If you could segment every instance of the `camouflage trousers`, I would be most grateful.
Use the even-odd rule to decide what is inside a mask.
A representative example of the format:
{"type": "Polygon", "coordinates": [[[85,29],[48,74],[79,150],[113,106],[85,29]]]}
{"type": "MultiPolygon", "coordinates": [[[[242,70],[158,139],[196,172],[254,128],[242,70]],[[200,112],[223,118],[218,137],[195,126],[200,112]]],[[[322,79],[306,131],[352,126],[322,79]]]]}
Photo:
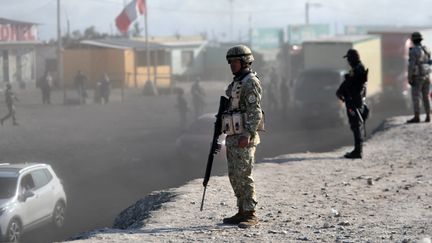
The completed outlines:
{"type": "Polygon", "coordinates": [[[430,112],[430,108],[429,91],[430,85],[429,78],[425,79],[419,79],[415,80],[414,84],[411,88],[412,97],[414,113],[420,114],[420,96],[422,97],[424,109],[427,114],[430,112]]]}
{"type": "Polygon", "coordinates": [[[227,146],[227,150],[228,172],[229,179],[237,199],[237,206],[245,211],[254,211],[257,203],[256,199],[255,188],[254,180],[252,176],[252,170],[254,165],[255,159],[254,157],[255,155],[256,146],[252,146],[244,148],[240,148],[236,146],[227,146]]]}

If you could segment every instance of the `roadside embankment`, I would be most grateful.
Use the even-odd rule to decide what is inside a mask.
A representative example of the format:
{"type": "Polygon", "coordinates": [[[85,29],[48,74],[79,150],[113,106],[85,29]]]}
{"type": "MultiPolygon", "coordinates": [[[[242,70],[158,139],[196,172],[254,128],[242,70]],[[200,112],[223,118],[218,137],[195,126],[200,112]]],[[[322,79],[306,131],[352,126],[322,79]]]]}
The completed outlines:
{"type": "Polygon", "coordinates": [[[432,124],[405,124],[406,116],[388,119],[375,134],[365,143],[363,160],[345,160],[341,156],[351,148],[342,148],[332,152],[318,153],[288,154],[265,160],[257,164],[254,170],[258,200],[257,213],[261,221],[259,226],[249,229],[240,229],[235,226],[226,226],[221,224],[223,218],[236,212],[234,196],[227,176],[210,178],[203,212],[199,210],[203,190],[202,179],[194,180],[183,186],[162,192],[155,192],[122,213],[116,220],[116,225],[125,229],[102,229],[81,234],[75,242],[294,242],[298,241],[377,242],[407,242],[416,241],[429,242],[432,234],[432,124]]]}

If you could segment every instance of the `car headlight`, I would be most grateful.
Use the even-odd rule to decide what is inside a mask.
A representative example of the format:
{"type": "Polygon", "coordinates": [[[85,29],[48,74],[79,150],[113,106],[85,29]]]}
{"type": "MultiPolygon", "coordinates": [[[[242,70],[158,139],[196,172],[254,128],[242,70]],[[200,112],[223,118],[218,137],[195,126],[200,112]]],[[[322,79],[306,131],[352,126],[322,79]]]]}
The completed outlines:
{"type": "Polygon", "coordinates": [[[6,207],[2,207],[4,208],[0,208],[0,215],[1,217],[6,210],[6,207]]]}

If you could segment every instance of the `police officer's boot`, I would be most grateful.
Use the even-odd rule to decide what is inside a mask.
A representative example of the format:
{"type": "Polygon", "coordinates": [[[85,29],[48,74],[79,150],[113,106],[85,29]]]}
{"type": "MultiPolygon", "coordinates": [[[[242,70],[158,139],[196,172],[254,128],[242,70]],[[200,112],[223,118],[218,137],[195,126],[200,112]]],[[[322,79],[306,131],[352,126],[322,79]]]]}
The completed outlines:
{"type": "Polygon", "coordinates": [[[415,112],[415,114],[413,118],[409,120],[407,120],[407,123],[419,123],[420,121],[420,116],[418,112],[415,112]]]}
{"type": "Polygon", "coordinates": [[[354,150],[350,152],[345,154],[344,156],[345,158],[354,159],[362,159],[362,145],[357,145],[359,146],[355,146],[354,150]]]}
{"type": "Polygon", "coordinates": [[[258,224],[259,222],[259,221],[256,215],[254,210],[250,211],[246,211],[244,212],[244,216],[242,220],[238,225],[239,228],[249,228],[258,224]]]}
{"type": "Polygon", "coordinates": [[[352,129],[354,137],[354,141],[355,147],[354,145],[354,150],[344,155],[345,158],[354,159],[361,159],[362,157],[362,146],[363,140],[362,135],[360,129],[362,128],[359,126],[357,127],[352,127],[352,129]]]}
{"type": "Polygon", "coordinates": [[[237,213],[231,217],[225,218],[223,220],[223,224],[234,224],[232,225],[238,224],[243,220],[244,216],[244,212],[242,208],[239,208],[239,209],[238,213],[237,213]]]}
{"type": "Polygon", "coordinates": [[[430,112],[427,112],[426,115],[425,122],[429,123],[430,121],[430,112]]]}

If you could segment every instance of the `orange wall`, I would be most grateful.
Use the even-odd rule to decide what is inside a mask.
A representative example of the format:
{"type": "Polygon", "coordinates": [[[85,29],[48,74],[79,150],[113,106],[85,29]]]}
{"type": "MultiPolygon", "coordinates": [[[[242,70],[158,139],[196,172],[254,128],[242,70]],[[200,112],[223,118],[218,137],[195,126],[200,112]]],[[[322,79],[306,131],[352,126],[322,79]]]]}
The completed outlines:
{"type": "MultiPolygon", "coordinates": [[[[96,82],[100,80],[105,72],[108,74],[114,87],[119,87],[124,80],[126,87],[142,87],[147,79],[147,71],[146,67],[137,67],[137,74],[135,80],[135,61],[134,52],[131,50],[105,49],[72,49],[64,51],[64,76],[67,87],[73,87],[74,78],[76,74],[77,70],[81,70],[88,77],[87,87],[91,88],[95,87],[96,82]]],[[[170,87],[171,83],[171,70],[169,66],[157,66],[157,73],[156,82],[157,87],[170,87]]],[[[154,72],[154,66],[150,66],[150,78],[155,81],[154,72]]]]}
{"type": "Polygon", "coordinates": [[[88,79],[86,86],[90,88],[95,87],[96,82],[100,80],[105,72],[109,75],[114,84],[122,80],[124,71],[124,59],[123,50],[107,49],[73,49],[73,50],[64,50],[64,74],[65,82],[68,87],[73,87],[74,79],[78,69],[80,70],[86,75],[88,79]]]}

